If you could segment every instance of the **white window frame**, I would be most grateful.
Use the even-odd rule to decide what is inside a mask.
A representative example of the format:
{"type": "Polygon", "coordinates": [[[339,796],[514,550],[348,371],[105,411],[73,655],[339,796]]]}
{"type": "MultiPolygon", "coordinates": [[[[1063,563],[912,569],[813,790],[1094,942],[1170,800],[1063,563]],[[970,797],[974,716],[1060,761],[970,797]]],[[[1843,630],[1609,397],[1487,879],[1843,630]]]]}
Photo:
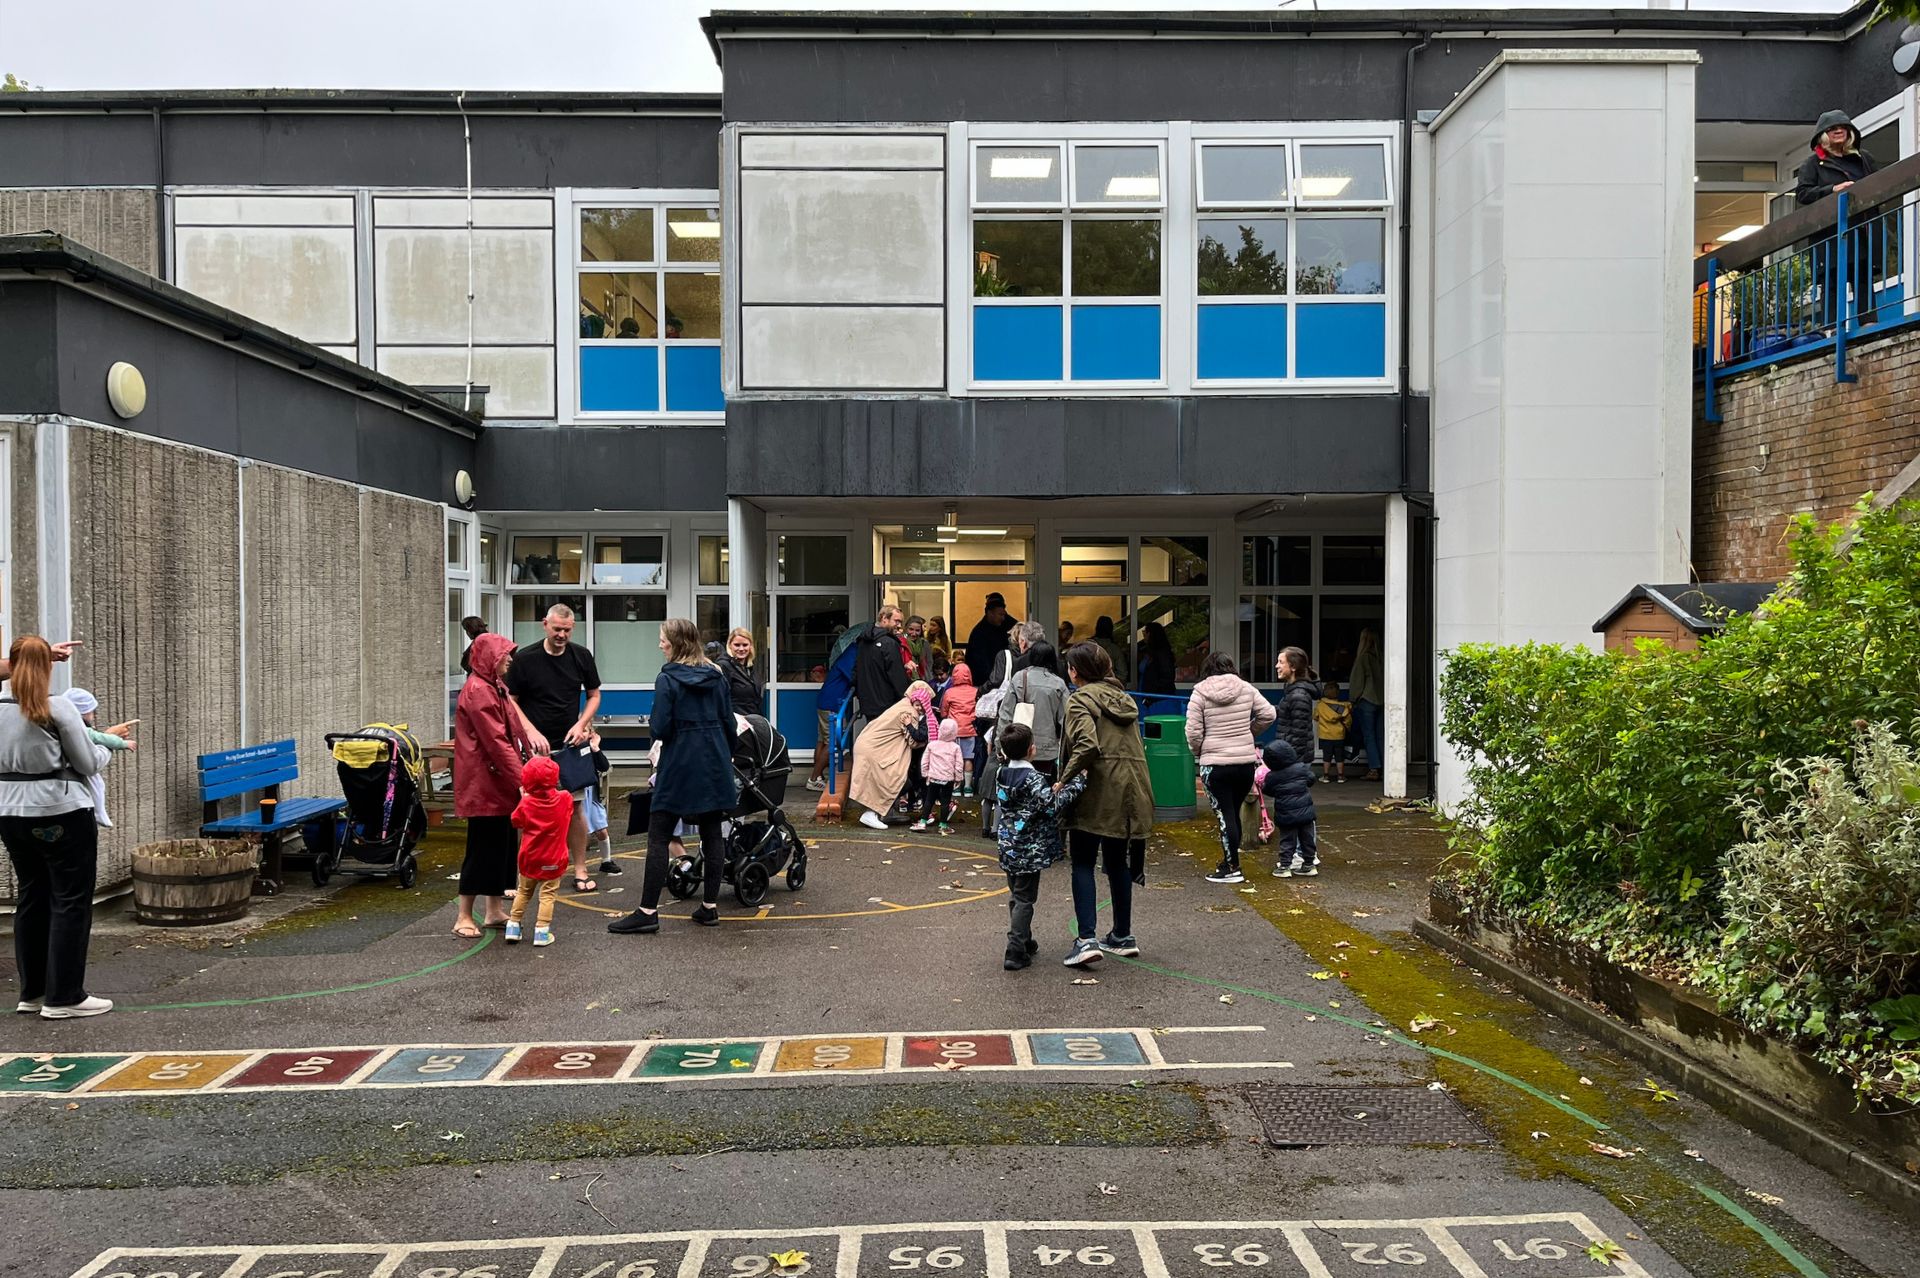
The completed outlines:
{"type": "MultiPolygon", "coordinates": [[[[504,554],[501,589],[504,632],[511,637],[514,620],[512,612],[514,598],[523,595],[573,595],[581,597],[585,606],[576,618],[576,634],[587,647],[596,651],[594,605],[595,596],[652,595],[667,597],[675,576],[672,559],[675,542],[671,529],[664,524],[642,526],[592,527],[529,526],[509,528],[502,533],[504,554]],[[662,539],[662,571],[660,583],[650,585],[593,585],[592,570],[595,539],[656,536],[662,539]],[[581,538],[581,583],[512,583],[504,567],[514,562],[514,542],[519,538],[581,538]]],[[[652,689],[653,681],[641,682],[605,680],[602,687],[618,690],[652,689]]],[[[667,615],[674,615],[670,602],[667,615]]]]}
{"type": "MultiPolygon", "coordinates": [[[[690,561],[689,580],[694,603],[692,617],[698,625],[700,601],[715,596],[730,600],[732,571],[729,534],[725,526],[715,527],[694,526],[690,531],[689,542],[690,561]],[[717,585],[703,583],[700,579],[700,541],[708,537],[717,538],[722,545],[723,561],[728,564],[727,581],[717,585]]],[[[729,629],[746,623],[732,617],[729,602],[728,623],[729,629]]],[[[760,644],[757,638],[754,645],[759,648],[760,644]]]]}
{"type": "Polygon", "coordinates": [[[10,434],[0,434],[0,642],[10,643],[12,638],[17,632],[13,622],[15,599],[13,592],[11,518],[13,509],[12,466],[12,438],[10,434]]]}
{"type": "MultiPolygon", "coordinates": [[[[1317,664],[1323,660],[1324,602],[1330,599],[1380,598],[1384,619],[1386,592],[1384,580],[1379,586],[1326,584],[1325,577],[1326,542],[1330,539],[1384,538],[1384,534],[1362,528],[1327,528],[1319,530],[1277,527],[1236,527],[1231,534],[1233,567],[1230,583],[1230,604],[1236,615],[1241,598],[1305,596],[1311,600],[1309,655],[1317,664]],[[1309,582],[1296,585],[1251,586],[1243,583],[1243,539],[1261,537],[1306,538],[1309,543],[1309,582]]],[[[1277,690],[1283,686],[1273,678],[1271,669],[1253,671],[1250,682],[1265,690],[1277,690]]],[[[1237,666],[1244,663],[1248,654],[1240,650],[1239,624],[1236,618],[1231,631],[1232,650],[1237,666]]]]}
{"type": "MultiPolygon", "coordinates": [[[[1157,525],[1138,532],[1077,523],[1060,528],[1053,543],[1057,551],[1063,553],[1067,543],[1095,539],[1116,539],[1126,542],[1126,581],[1119,583],[1067,583],[1059,579],[1066,562],[1057,552],[1054,589],[1055,613],[1059,612],[1058,600],[1075,597],[1119,597],[1124,601],[1123,614],[1135,621],[1123,637],[1134,681],[1137,685],[1139,650],[1139,601],[1144,597],[1201,599],[1206,602],[1210,615],[1209,636],[1214,628],[1211,617],[1219,572],[1221,536],[1217,528],[1203,524],[1157,525]],[[1141,567],[1144,541],[1156,538],[1197,538],[1207,540],[1208,583],[1199,585],[1145,584],[1141,567]]],[[[1239,542],[1233,540],[1233,576],[1238,579],[1239,542]]],[[[1190,683],[1175,683],[1178,690],[1192,687],[1190,683]]]]}
{"type": "Polygon", "coordinates": [[[1397,137],[1375,125],[1343,126],[1332,123],[1316,123],[1292,129],[1263,126],[1197,126],[1191,150],[1194,197],[1188,219],[1191,229],[1185,274],[1188,292],[1191,386],[1193,394],[1238,393],[1250,390],[1316,393],[1349,390],[1391,390],[1397,386],[1399,271],[1392,213],[1395,206],[1397,137]],[[1198,255],[1202,223],[1236,212],[1285,222],[1288,292],[1283,295],[1202,298],[1199,292],[1198,255]],[[1199,317],[1202,304],[1210,306],[1245,304],[1281,304],[1287,308],[1287,378],[1202,378],[1199,372],[1199,317]],[[1384,304],[1386,328],[1381,378],[1304,378],[1297,375],[1298,311],[1302,305],[1384,304]],[[1383,278],[1381,293],[1301,295],[1297,287],[1299,225],[1307,220],[1377,220],[1381,222],[1383,278]],[[1271,145],[1285,148],[1286,198],[1266,204],[1204,200],[1204,151],[1215,145],[1234,146],[1271,145]],[[1301,193],[1301,151],[1317,145],[1378,145],[1382,150],[1386,198],[1379,200],[1307,200],[1301,193]]]}
{"type": "Polygon", "coordinates": [[[960,189],[965,225],[958,245],[967,265],[954,291],[963,301],[965,342],[963,374],[968,395],[1027,395],[1033,392],[1135,394],[1169,388],[1169,329],[1173,308],[1168,297],[1174,218],[1169,187],[1169,144],[1164,126],[1125,127],[1116,131],[1050,126],[1038,136],[1008,131],[970,137],[960,189]],[[1056,298],[986,299],[990,307],[1059,306],[1062,330],[1062,378],[1051,381],[977,380],[973,370],[973,314],[981,299],[974,297],[973,222],[981,214],[992,220],[1059,220],[1062,225],[1062,295],[1056,298]],[[1152,297],[1074,297],[1072,273],[1074,224],[1078,222],[1152,220],[1160,224],[1159,291],[1152,297]],[[1072,313],[1075,307],[1149,305],[1159,307],[1159,378],[1148,380],[1076,380],[1072,378],[1072,313]],[[1061,196],[1058,204],[974,200],[980,150],[1006,146],[1054,147],[1061,155],[1061,196]],[[1075,201],[1078,147],[1152,147],[1157,155],[1160,198],[1153,202],[1075,201]]]}
{"type": "MultiPolygon", "coordinates": [[[[667,338],[663,332],[655,338],[624,342],[617,338],[583,339],[579,332],[579,276],[589,273],[645,273],[654,275],[663,320],[665,312],[665,275],[672,273],[709,274],[721,277],[724,312],[725,262],[668,262],[666,258],[667,208],[711,209],[721,214],[718,189],[614,189],[562,188],[554,191],[556,218],[565,215],[568,225],[556,233],[556,244],[566,250],[555,254],[556,328],[556,406],[559,422],[574,424],[717,424],[724,421],[724,410],[700,412],[666,410],[668,340],[679,346],[721,348],[723,338],[667,338]],[[652,345],[656,352],[661,409],[654,411],[585,411],[579,407],[579,357],[584,345],[652,345]],[[588,208],[651,208],[654,212],[654,263],[622,263],[585,263],[581,260],[580,216],[588,208]]],[[[723,352],[722,385],[726,381],[723,352]]]]}
{"type": "MultiPolygon", "coordinates": [[[[461,618],[478,613],[477,592],[479,577],[476,558],[478,547],[478,519],[472,514],[447,507],[445,513],[445,535],[449,542],[457,534],[464,549],[464,567],[456,567],[449,558],[444,565],[445,596],[457,590],[461,593],[461,618]]],[[[459,655],[450,647],[442,660],[446,671],[446,692],[457,695],[466,675],[457,668],[459,655]]],[[[464,641],[464,636],[457,640],[450,630],[446,639],[449,645],[464,641]]]]}
{"type": "MultiPolygon", "coordinates": [[[[862,575],[856,571],[855,532],[842,525],[829,527],[785,526],[768,529],[766,544],[766,576],[769,599],[769,642],[766,656],[768,677],[767,684],[770,706],[777,709],[779,691],[818,689],[821,684],[805,680],[780,680],[776,678],[779,669],[781,634],[779,599],[784,596],[829,596],[846,598],[850,626],[860,624],[860,612],[853,608],[853,599],[861,596],[856,582],[862,575]],[[839,537],[847,547],[845,585],[782,584],[779,567],[779,542],[785,536],[806,537],[839,537]]],[[[796,750],[803,739],[810,750],[814,741],[798,724],[782,727],[796,750]]]]}

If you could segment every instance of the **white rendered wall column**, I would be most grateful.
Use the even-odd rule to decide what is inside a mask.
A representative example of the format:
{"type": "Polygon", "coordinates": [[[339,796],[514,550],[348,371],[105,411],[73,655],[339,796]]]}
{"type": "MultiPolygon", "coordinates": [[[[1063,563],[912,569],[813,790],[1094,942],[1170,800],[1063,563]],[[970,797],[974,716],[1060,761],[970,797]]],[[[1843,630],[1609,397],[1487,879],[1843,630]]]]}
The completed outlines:
{"type": "Polygon", "coordinates": [[[1408,647],[1410,598],[1409,548],[1409,512],[1405,497],[1395,494],[1387,498],[1385,526],[1385,610],[1382,643],[1384,694],[1384,746],[1383,795],[1387,798],[1406,798],[1408,791],[1409,751],[1409,654],[1408,647]]]}
{"type": "MultiPolygon", "coordinates": [[[[767,603],[769,593],[766,513],[760,507],[736,497],[729,497],[727,523],[729,566],[729,616],[733,626],[746,626],[753,634],[756,651],[764,655],[770,651],[772,638],[767,603]]],[[[765,682],[772,684],[772,672],[769,668],[765,682]]]]}

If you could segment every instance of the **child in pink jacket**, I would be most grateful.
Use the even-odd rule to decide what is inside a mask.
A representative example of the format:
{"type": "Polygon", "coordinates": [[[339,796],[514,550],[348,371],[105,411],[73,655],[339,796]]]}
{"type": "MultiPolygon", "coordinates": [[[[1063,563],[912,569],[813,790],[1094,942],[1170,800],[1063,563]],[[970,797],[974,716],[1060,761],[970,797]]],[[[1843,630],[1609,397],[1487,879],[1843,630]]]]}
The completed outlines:
{"type": "Polygon", "coordinates": [[[911,828],[915,831],[925,831],[933,822],[938,811],[937,824],[942,835],[952,834],[951,821],[955,810],[954,791],[966,772],[967,763],[959,744],[959,725],[953,717],[941,719],[938,739],[930,742],[922,753],[921,766],[927,792],[926,805],[922,817],[911,828]]]}

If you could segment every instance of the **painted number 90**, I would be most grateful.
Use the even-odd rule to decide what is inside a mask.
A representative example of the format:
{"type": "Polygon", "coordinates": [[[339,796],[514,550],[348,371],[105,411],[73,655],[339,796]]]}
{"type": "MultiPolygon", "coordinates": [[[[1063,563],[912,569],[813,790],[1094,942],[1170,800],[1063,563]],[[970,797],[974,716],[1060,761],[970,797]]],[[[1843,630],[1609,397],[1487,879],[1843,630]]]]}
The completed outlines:
{"type": "Polygon", "coordinates": [[[889,1252],[889,1268],[893,1270],[916,1270],[924,1266],[941,1270],[955,1268],[965,1264],[965,1256],[959,1248],[951,1246],[936,1247],[930,1250],[915,1246],[907,1246],[894,1249],[889,1252]]]}
{"type": "Polygon", "coordinates": [[[1233,1247],[1230,1254],[1225,1244],[1206,1243],[1194,1246],[1193,1250],[1203,1264],[1213,1267],[1232,1267],[1236,1265],[1254,1267],[1267,1265],[1271,1258],[1259,1245],[1250,1243],[1233,1247]]]}

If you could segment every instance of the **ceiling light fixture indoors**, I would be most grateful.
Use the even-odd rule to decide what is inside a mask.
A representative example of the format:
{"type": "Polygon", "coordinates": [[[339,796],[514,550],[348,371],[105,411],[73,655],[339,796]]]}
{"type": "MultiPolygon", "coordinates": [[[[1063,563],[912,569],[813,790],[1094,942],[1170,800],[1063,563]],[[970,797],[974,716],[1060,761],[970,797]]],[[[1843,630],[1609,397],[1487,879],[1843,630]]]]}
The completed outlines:
{"type": "Polygon", "coordinates": [[[1027,156],[1013,155],[999,155],[991,158],[989,166],[989,177],[998,180],[1035,180],[1050,177],[1053,171],[1054,156],[1044,154],[1027,156]]]}
{"type": "Polygon", "coordinates": [[[1351,184],[1352,180],[1351,176],[1324,176],[1320,177],[1303,177],[1300,182],[1301,194],[1307,199],[1331,199],[1343,194],[1351,184]]]}
{"type": "Polygon", "coordinates": [[[718,239],[720,235],[720,224],[716,221],[669,221],[668,226],[679,238],[694,239],[718,239]]]}
{"type": "Polygon", "coordinates": [[[1116,176],[1110,179],[1105,189],[1105,198],[1110,199],[1158,199],[1160,188],[1157,176],[1116,176]]]}

